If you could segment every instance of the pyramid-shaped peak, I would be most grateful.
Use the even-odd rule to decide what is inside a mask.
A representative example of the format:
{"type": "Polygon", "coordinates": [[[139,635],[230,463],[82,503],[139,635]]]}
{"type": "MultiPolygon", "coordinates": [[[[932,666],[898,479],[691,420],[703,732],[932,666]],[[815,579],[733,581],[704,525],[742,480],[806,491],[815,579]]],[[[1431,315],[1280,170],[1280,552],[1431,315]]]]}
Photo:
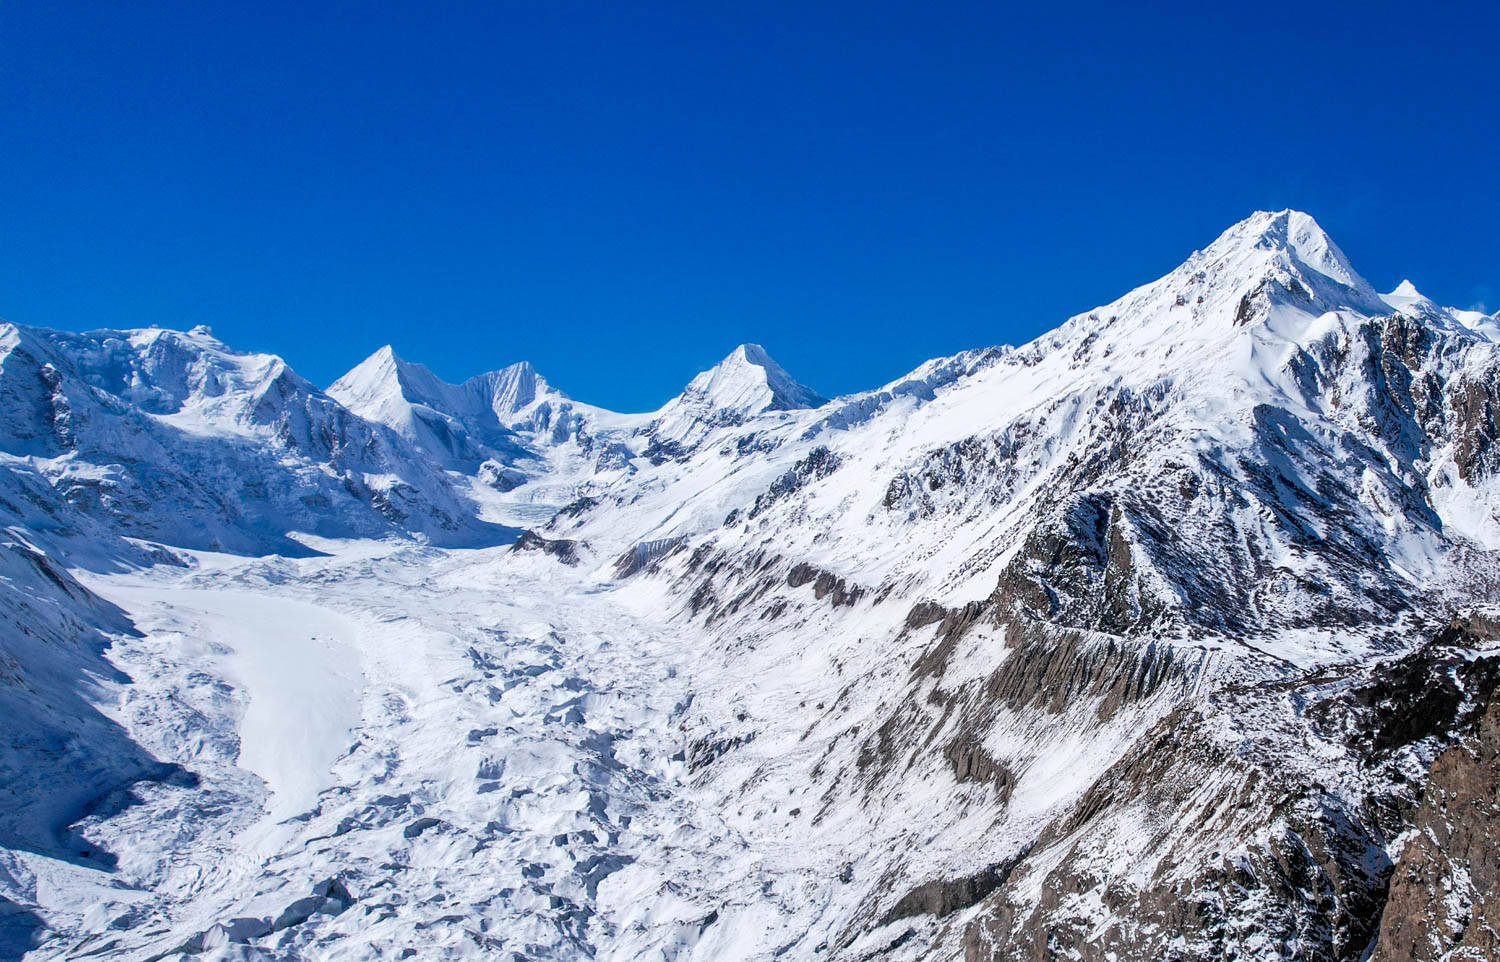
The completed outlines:
{"type": "Polygon", "coordinates": [[[345,380],[352,377],[361,372],[368,374],[380,371],[392,371],[398,368],[406,366],[407,362],[397,355],[392,345],[386,344],[373,352],[343,376],[340,380],[345,380]]]}
{"type": "Polygon", "coordinates": [[[1258,211],[1225,231],[1205,252],[1212,258],[1240,258],[1268,252],[1273,256],[1279,255],[1356,290],[1373,293],[1373,289],[1353,267],[1344,253],[1311,215],[1298,210],[1287,209],[1279,211],[1258,211]]]}
{"type": "Polygon", "coordinates": [[[422,365],[408,362],[398,356],[391,345],[387,344],[379,348],[327,388],[328,393],[347,405],[357,401],[370,402],[392,394],[398,394],[413,387],[425,387],[437,378],[422,365]]]}
{"type": "Polygon", "coordinates": [[[407,362],[395,352],[393,345],[387,344],[377,349],[361,362],[355,368],[398,365],[403,365],[407,362]]]}
{"type": "Polygon", "coordinates": [[[737,347],[713,368],[698,375],[683,394],[697,396],[715,408],[735,411],[746,414],[769,410],[790,410],[817,407],[827,401],[820,394],[799,382],[774,360],[760,344],[744,343],[737,347]]]}
{"type": "Polygon", "coordinates": [[[755,343],[744,343],[736,347],[726,360],[734,359],[743,360],[749,363],[764,367],[771,366],[780,368],[762,346],[755,343]]]}
{"type": "Polygon", "coordinates": [[[1382,301],[1393,309],[1410,314],[1423,314],[1440,310],[1436,304],[1420,292],[1410,280],[1404,280],[1390,292],[1381,296],[1382,301]]]}

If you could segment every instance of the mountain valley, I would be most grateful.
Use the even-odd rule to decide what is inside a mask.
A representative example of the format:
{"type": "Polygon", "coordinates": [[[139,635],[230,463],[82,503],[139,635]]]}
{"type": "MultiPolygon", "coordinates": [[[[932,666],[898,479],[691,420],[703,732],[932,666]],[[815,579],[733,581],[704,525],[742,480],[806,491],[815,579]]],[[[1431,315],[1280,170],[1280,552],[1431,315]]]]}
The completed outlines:
{"type": "Polygon", "coordinates": [[[621,414],[572,399],[523,362],[452,385],[384,347],[323,391],[273,355],[239,353],[205,329],[68,332],[0,325],[0,718],[0,959],[998,960],[1479,960],[1500,954],[1500,315],[1437,306],[1408,283],[1379,294],[1307,213],[1255,212],[1169,273],[1028,343],[940,357],[875,390],[827,399],[746,343],[654,412],[621,414]]]}

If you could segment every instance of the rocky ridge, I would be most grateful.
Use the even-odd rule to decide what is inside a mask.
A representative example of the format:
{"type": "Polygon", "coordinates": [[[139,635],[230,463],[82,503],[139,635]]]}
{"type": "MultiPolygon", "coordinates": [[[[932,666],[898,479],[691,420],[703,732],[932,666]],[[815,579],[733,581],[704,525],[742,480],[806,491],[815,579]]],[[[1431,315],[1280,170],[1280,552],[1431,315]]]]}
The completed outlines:
{"type": "Polygon", "coordinates": [[[142,744],[140,771],[106,771],[85,794],[140,802],[21,817],[5,845],[13,878],[49,877],[89,839],[142,838],[138,812],[223,790],[214,816],[181,825],[180,853],[208,853],[249,823],[257,776],[234,766],[233,738],[195,755],[151,718],[231,719],[239,687],[166,680],[161,702],[110,665],[150,666],[149,644],[184,661],[180,679],[216,677],[181,641],[194,633],[141,601],[171,563],[190,584],[283,594],[305,584],[348,605],[427,611],[426,646],[469,633],[470,667],[436,671],[419,718],[390,666],[367,667],[362,719],[328,737],[358,736],[323,799],[294,818],[266,867],[173,885],[159,908],[90,922],[24,884],[3,892],[26,922],[13,945],[100,946],[151,954],[344,951],[398,957],[431,925],[454,956],[874,959],[1456,959],[1494,955],[1495,635],[1491,610],[1500,577],[1500,349],[1495,318],[1436,306],[1408,284],[1380,295],[1305,213],[1257,212],[1168,274],[1027,344],[941,358],[878,390],[826,401],[746,344],[656,412],[624,416],[569,400],[522,364],[454,386],[383,350],[322,393],[271,357],[235,354],[205,333],[6,331],[3,504],[18,540],[6,596],[53,598],[45,612],[21,600],[2,612],[13,627],[65,626],[9,653],[21,682],[72,718],[99,711],[75,679],[92,672],[141,701],[80,758],[142,744]],[[458,846],[484,858],[515,898],[448,912],[418,875],[469,891],[458,846]],[[430,770],[403,738],[470,752],[498,740],[470,780],[430,770]],[[421,565],[440,567],[469,624],[447,626],[427,605],[421,565]],[[366,789],[406,784],[399,827],[366,789]],[[278,915],[310,892],[331,902],[278,929],[278,915]],[[205,566],[204,548],[281,556],[205,566]],[[652,657],[639,666],[612,650],[611,627],[652,657]],[[468,586],[469,578],[505,586],[516,613],[468,586]],[[41,643],[65,652],[51,677],[37,675],[41,643]],[[386,538],[396,561],[366,561],[370,538],[386,538]],[[544,624],[577,623],[580,648],[544,624]],[[442,736],[448,713],[473,726],[442,736]]]}

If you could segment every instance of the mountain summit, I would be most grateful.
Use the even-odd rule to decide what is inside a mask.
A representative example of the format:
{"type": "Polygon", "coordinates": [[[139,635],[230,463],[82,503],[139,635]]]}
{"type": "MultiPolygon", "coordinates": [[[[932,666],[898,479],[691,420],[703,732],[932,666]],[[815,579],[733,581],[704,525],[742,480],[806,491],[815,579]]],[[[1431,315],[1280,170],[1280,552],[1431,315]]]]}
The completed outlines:
{"type": "Polygon", "coordinates": [[[1378,294],[1308,214],[1256,212],[1162,276],[1017,348],[983,348],[931,361],[884,387],[825,402],[752,343],[740,346],[655,412],[622,415],[566,399],[524,362],[454,385],[382,348],[323,394],[270,355],[241,355],[203,334],[103,330],[85,334],[0,329],[0,802],[0,957],[398,957],[437,944],[455,958],[867,960],[1174,962],[1500,958],[1500,872],[1492,856],[1500,766],[1500,353],[1494,316],[1438,306],[1407,283],[1378,294]],[[245,556],[302,545],[302,559],[245,556]]]}
{"type": "Polygon", "coordinates": [[[385,408],[398,399],[408,404],[421,404],[441,411],[471,415],[487,410],[502,422],[521,412],[541,396],[565,400],[566,396],[550,387],[529,362],[523,361],[473,377],[457,385],[445,382],[424,365],[400,358],[387,344],[340,378],[327,390],[355,411],[368,415],[385,408]]]}
{"type": "Polygon", "coordinates": [[[1211,255],[1227,255],[1232,252],[1265,251],[1280,253],[1297,264],[1315,271],[1337,282],[1362,291],[1374,291],[1355,270],[1343,252],[1311,215],[1300,211],[1288,209],[1277,212],[1259,211],[1225,231],[1206,251],[1211,255]]]}
{"type": "Polygon", "coordinates": [[[815,391],[797,381],[758,344],[746,343],[737,347],[716,365],[694,377],[679,396],[670,401],[657,412],[650,430],[658,439],[681,443],[707,428],[742,423],[750,417],[769,412],[801,410],[823,406],[828,401],[815,391]]]}
{"type": "Polygon", "coordinates": [[[448,468],[471,471],[489,459],[506,465],[529,456],[516,432],[529,429],[539,422],[550,427],[552,406],[567,403],[567,397],[549,386],[528,362],[524,361],[451,385],[423,365],[401,359],[390,346],[384,346],[331,385],[327,392],[360,416],[389,426],[448,468]]]}
{"type": "Polygon", "coordinates": [[[798,382],[758,344],[748,343],[739,346],[712,368],[695,376],[679,398],[700,401],[715,410],[742,416],[772,411],[814,408],[826,403],[826,399],[813,390],[798,382]]]}

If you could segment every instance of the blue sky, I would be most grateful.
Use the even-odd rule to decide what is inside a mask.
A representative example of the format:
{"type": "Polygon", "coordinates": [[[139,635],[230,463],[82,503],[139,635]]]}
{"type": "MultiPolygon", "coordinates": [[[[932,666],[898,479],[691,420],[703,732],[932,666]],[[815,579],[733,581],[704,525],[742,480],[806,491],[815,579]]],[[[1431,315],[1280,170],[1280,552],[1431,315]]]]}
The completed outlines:
{"type": "Polygon", "coordinates": [[[985,344],[1023,341],[1168,270],[1253,209],[1310,210],[1375,284],[1387,289],[1406,276],[1443,303],[1500,305],[1500,69],[1496,69],[1497,5],[1189,5],[809,4],[424,3],[259,5],[53,2],[0,7],[0,316],[16,322],[67,328],[209,324],[231,345],[280,353],[309,378],[324,384],[385,342],[451,380],[526,358],[573,396],[619,409],[652,409],[740,341],[759,341],[796,376],[828,395],[873,387],[934,356],[985,344]]]}

